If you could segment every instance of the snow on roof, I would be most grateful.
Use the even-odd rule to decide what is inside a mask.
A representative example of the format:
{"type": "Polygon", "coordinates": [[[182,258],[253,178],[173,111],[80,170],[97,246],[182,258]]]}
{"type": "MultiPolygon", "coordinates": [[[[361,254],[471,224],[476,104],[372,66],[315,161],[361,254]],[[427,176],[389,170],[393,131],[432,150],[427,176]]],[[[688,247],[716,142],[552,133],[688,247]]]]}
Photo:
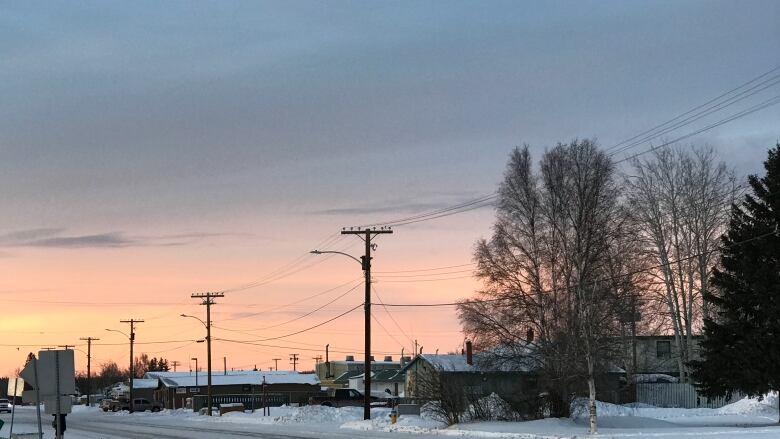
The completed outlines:
{"type": "Polygon", "coordinates": [[[156,389],[158,385],[158,379],[154,378],[142,379],[137,378],[133,380],[133,389],[156,389]]]}
{"type": "MultiPolygon", "coordinates": [[[[371,377],[374,382],[402,382],[405,380],[404,373],[399,369],[386,369],[388,370],[374,371],[372,372],[371,377]]],[[[360,374],[349,378],[352,379],[358,379],[362,380],[365,374],[361,372],[360,374]]]]}
{"type": "MultiPolygon", "coordinates": [[[[217,373],[212,373],[212,386],[229,385],[262,385],[264,378],[266,384],[296,384],[319,385],[320,381],[316,374],[302,374],[297,372],[281,371],[268,371],[264,372],[260,371],[249,371],[248,373],[240,374],[230,374],[226,375],[217,373]]],[[[197,385],[205,385],[207,381],[207,373],[202,372],[198,372],[197,379],[195,373],[183,375],[178,374],[162,376],[159,377],[167,387],[193,387],[197,385]]]]}
{"type": "Polygon", "coordinates": [[[424,354],[420,354],[411,362],[405,366],[402,370],[402,373],[409,369],[412,364],[419,360],[428,362],[437,370],[444,372],[529,372],[534,369],[531,365],[505,362],[495,362],[492,358],[478,354],[474,354],[472,364],[467,363],[466,355],[449,354],[445,355],[424,354]]]}

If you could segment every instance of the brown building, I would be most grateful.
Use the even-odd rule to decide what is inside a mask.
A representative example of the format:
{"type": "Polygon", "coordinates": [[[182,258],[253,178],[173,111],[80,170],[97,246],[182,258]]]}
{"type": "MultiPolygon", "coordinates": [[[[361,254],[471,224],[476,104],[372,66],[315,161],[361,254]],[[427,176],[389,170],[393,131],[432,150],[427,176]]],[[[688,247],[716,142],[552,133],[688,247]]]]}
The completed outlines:
{"type": "MultiPolygon", "coordinates": [[[[230,371],[226,372],[212,373],[212,399],[214,404],[242,402],[247,408],[260,407],[264,399],[268,405],[277,406],[288,404],[306,404],[310,396],[321,394],[320,381],[316,375],[285,371],[230,371]],[[263,383],[265,383],[265,399],[263,395],[263,383]]],[[[192,408],[196,410],[206,405],[207,385],[208,378],[205,372],[148,372],[144,377],[158,380],[155,392],[155,399],[163,403],[166,408],[172,409],[185,407],[189,398],[192,402],[192,408]]]]}

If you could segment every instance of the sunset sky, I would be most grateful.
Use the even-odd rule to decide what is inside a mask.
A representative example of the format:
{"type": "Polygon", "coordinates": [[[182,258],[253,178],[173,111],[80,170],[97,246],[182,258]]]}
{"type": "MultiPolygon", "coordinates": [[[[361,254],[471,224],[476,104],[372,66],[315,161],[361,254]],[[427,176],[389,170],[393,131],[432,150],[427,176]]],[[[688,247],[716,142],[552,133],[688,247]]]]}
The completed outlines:
{"type": "MultiPolygon", "coordinates": [[[[337,234],[342,227],[406,217],[466,201],[495,191],[512,147],[528,143],[537,157],[556,142],[588,137],[607,147],[665,121],[780,65],[780,1],[630,1],[555,2],[365,1],[300,2],[208,1],[127,2],[115,1],[19,1],[0,4],[0,376],[12,374],[30,352],[46,346],[77,345],[77,370],[87,369],[83,337],[100,337],[92,348],[96,366],[111,359],[127,366],[127,339],[105,328],[128,332],[121,320],[138,317],[136,352],[180,361],[186,371],[193,356],[205,367],[204,329],[196,320],[179,317],[183,312],[205,318],[205,310],[190,293],[228,290],[213,309],[215,369],[227,358],[228,368],[269,368],[277,357],[286,369],[290,354],[298,353],[306,370],[329,342],[335,359],[362,354],[363,320],[359,310],[312,331],[255,345],[226,342],[276,338],[316,325],[362,303],[361,267],[348,258],[308,255],[318,247],[361,255],[361,240],[337,234]],[[340,299],[309,315],[288,323],[343,295],[340,299]],[[289,267],[284,276],[268,277],[280,268],[289,267]]],[[[440,302],[469,297],[480,285],[468,275],[475,241],[490,234],[493,212],[487,208],[397,228],[394,234],[376,238],[377,295],[387,303],[440,302]]],[[[458,350],[464,340],[453,307],[375,309],[374,342],[377,357],[411,351],[416,339],[426,352],[458,350]]],[[[759,171],[767,149],[780,139],[780,104],[685,140],[699,145],[710,144],[742,176],[759,171]]],[[[673,139],[780,93],[776,87],[669,135],[673,139]]]]}

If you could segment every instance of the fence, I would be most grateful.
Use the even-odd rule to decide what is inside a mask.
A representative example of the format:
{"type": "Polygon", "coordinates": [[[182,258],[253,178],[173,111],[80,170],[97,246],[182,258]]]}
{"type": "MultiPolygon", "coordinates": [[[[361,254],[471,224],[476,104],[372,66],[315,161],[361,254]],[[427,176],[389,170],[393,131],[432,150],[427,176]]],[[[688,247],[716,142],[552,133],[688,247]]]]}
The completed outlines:
{"type": "Polygon", "coordinates": [[[648,404],[658,407],[677,408],[719,408],[743,398],[744,395],[736,393],[729,398],[720,397],[718,398],[708,398],[703,396],[698,393],[693,385],[686,383],[636,383],[636,402],[648,404]]]}
{"type": "MultiPolygon", "coordinates": [[[[263,394],[248,395],[250,394],[228,394],[226,395],[212,395],[212,403],[213,407],[217,407],[221,404],[236,403],[242,403],[247,410],[263,408],[263,394]]],[[[268,407],[276,407],[284,405],[289,405],[291,401],[291,393],[266,393],[265,400],[268,407]]],[[[193,398],[193,410],[196,412],[203,408],[207,407],[208,398],[207,395],[195,395],[193,398]]]]}

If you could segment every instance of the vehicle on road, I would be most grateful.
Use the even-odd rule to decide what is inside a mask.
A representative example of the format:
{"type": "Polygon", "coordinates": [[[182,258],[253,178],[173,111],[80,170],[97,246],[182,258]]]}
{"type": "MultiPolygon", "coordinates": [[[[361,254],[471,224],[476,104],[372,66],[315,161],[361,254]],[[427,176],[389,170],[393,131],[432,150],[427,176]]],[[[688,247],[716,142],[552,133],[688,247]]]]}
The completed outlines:
{"type": "MultiPolygon", "coordinates": [[[[357,390],[353,389],[334,389],[329,395],[323,396],[314,396],[310,397],[309,402],[310,405],[320,405],[330,407],[363,406],[364,400],[364,394],[357,390]]],[[[370,398],[372,406],[387,406],[391,403],[389,398],[379,398],[372,395],[370,398]]]]}
{"type": "Polygon", "coordinates": [[[0,399],[0,413],[4,412],[11,413],[11,408],[10,403],[8,399],[0,399]]]}

